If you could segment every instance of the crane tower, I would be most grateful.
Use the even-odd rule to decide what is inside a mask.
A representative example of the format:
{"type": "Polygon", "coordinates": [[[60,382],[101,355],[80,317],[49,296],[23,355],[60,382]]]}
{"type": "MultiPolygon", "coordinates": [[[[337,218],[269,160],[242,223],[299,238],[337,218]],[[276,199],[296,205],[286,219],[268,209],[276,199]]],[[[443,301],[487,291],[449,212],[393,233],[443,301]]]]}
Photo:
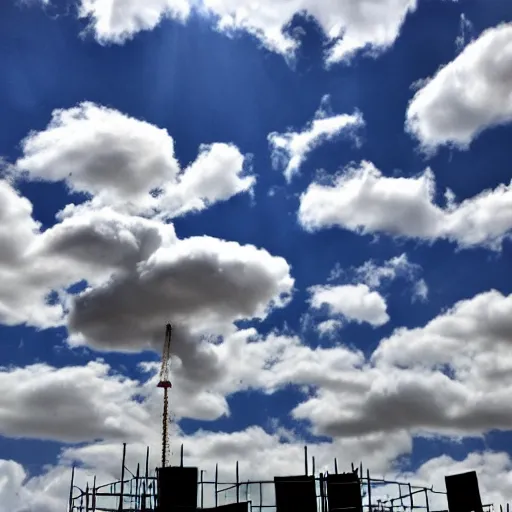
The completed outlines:
{"type": "Polygon", "coordinates": [[[168,425],[169,421],[168,404],[168,390],[172,387],[169,374],[170,372],[170,348],[172,331],[172,327],[169,322],[166,326],[164,344],[162,354],[162,362],[157,387],[164,389],[163,418],[162,416],[162,467],[166,467],[170,453],[169,438],[168,425]]]}

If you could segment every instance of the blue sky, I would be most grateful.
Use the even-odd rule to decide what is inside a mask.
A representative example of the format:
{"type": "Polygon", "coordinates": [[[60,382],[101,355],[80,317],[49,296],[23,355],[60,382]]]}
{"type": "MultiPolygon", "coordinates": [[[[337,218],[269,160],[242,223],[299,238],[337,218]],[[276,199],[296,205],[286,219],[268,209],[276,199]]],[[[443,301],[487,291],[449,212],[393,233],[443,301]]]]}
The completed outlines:
{"type": "Polygon", "coordinates": [[[158,362],[166,321],[176,325],[172,359],[173,448],[183,442],[189,462],[211,469],[218,459],[228,472],[238,457],[245,479],[301,470],[303,444],[307,442],[319,468],[329,468],[335,453],[345,466],[361,461],[374,472],[442,486],[444,474],[473,468],[479,472],[484,500],[502,502],[512,498],[510,444],[512,369],[509,346],[512,335],[512,187],[509,167],[512,112],[512,4],[507,0],[384,0],[370,9],[371,2],[261,2],[257,9],[248,1],[131,0],[7,1],[0,8],[0,278],[0,473],[9,483],[0,493],[10,510],[59,510],[66,496],[71,463],[80,465],[79,480],[95,473],[107,480],[117,476],[121,444],[127,441],[132,462],[141,458],[150,444],[155,465],[159,454],[161,393],[156,389],[158,362]]]}

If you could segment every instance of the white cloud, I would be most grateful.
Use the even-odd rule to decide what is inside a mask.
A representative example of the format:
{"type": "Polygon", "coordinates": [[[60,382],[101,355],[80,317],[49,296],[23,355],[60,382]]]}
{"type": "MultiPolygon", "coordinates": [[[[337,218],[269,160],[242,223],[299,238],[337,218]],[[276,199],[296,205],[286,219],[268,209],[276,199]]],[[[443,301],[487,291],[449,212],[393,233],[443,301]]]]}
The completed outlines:
{"type": "Polygon", "coordinates": [[[184,344],[189,332],[225,333],[234,320],[246,318],[264,318],[272,307],[282,307],[288,303],[293,286],[289,265],[283,258],[271,256],[268,252],[250,245],[243,246],[235,242],[229,242],[205,236],[181,240],[169,248],[162,247],[130,271],[112,276],[109,281],[85,291],[74,299],[69,320],[69,329],[72,334],[80,334],[93,346],[106,349],[141,349],[157,342],[160,347],[162,328],[169,320],[181,327],[176,328],[176,339],[182,339],[184,344]]]}
{"type": "Polygon", "coordinates": [[[40,225],[32,217],[32,204],[25,198],[21,197],[7,181],[0,179],[0,280],[2,284],[0,288],[0,322],[9,325],[25,322],[34,325],[45,327],[57,324],[62,321],[63,310],[60,304],[49,304],[47,297],[52,288],[37,286],[37,280],[31,278],[38,271],[32,266],[27,263],[27,253],[31,245],[35,242],[40,231],[40,225]]]}
{"type": "Polygon", "coordinates": [[[510,94],[512,83],[512,23],[499,25],[482,33],[478,39],[471,43],[452,61],[438,71],[415,95],[408,107],[406,119],[406,128],[416,136],[426,150],[432,150],[444,144],[451,144],[465,150],[475,138],[485,129],[512,121],[512,100],[510,94]]]}
{"type": "Polygon", "coordinates": [[[65,181],[71,190],[86,193],[92,197],[91,201],[81,205],[68,205],[60,216],[68,216],[84,209],[108,206],[118,211],[138,214],[157,215],[167,218],[193,211],[201,211],[217,201],[224,201],[236,194],[250,191],[255,183],[254,176],[247,175],[244,157],[235,146],[222,143],[200,146],[197,160],[182,171],[174,155],[174,141],[167,131],[112,109],[86,102],[70,109],[60,109],[53,112],[51,121],[45,130],[30,133],[22,143],[23,155],[16,163],[17,172],[30,178],[51,181],[65,181]]]}
{"type": "MultiPolygon", "coordinates": [[[[393,257],[379,265],[376,261],[372,260],[367,261],[362,265],[354,269],[355,276],[357,280],[366,284],[371,288],[378,288],[385,284],[400,278],[412,283],[412,300],[426,301],[428,297],[428,287],[424,279],[418,277],[422,270],[421,266],[414,263],[410,262],[406,253],[403,253],[399,256],[393,257]]],[[[331,280],[336,279],[336,274],[341,269],[335,269],[331,275],[331,280]]]]}
{"type": "Polygon", "coordinates": [[[460,16],[460,29],[459,34],[456,39],[456,47],[458,52],[462,51],[468,42],[468,38],[470,37],[473,32],[473,24],[469,20],[463,12],[460,16]]]}
{"type": "Polygon", "coordinates": [[[343,114],[329,116],[322,105],[328,102],[329,96],[324,96],[321,107],[315,114],[313,121],[302,132],[295,132],[291,131],[283,133],[272,132],[267,136],[271,148],[274,167],[284,167],[284,175],[288,183],[292,180],[293,176],[297,174],[308,153],[324,142],[331,140],[344,132],[350,134],[356,129],[364,125],[363,116],[357,112],[351,115],[343,114]]]}
{"type": "Polygon", "coordinates": [[[417,274],[421,271],[421,266],[410,262],[406,253],[402,253],[400,256],[394,257],[386,261],[380,266],[373,260],[367,261],[362,265],[354,270],[357,278],[372,288],[379,288],[384,281],[392,281],[399,277],[409,280],[413,280],[417,274]]]}
{"type": "Polygon", "coordinates": [[[285,30],[294,16],[303,13],[314,18],[322,29],[331,44],[326,56],[327,64],[350,59],[356,52],[367,49],[377,52],[389,48],[397,39],[407,14],[416,10],[417,0],[387,0],[376,3],[372,0],[352,0],[341,2],[329,0],[319,3],[312,0],[293,0],[277,3],[267,0],[255,4],[247,0],[152,0],[142,3],[135,0],[81,0],[79,13],[80,17],[89,19],[89,26],[100,43],[122,43],[141,31],[153,29],[164,17],[181,20],[186,20],[194,6],[204,16],[213,18],[219,30],[228,34],[242,30],[254,35],[268,50],[292,57],[300,42],[285,30]]]}
{"type": "Polygon", "coordinates": [[[197,159],[179,176],[176,184],[166,184],[162,186],[162,192],[157,201],[157,209],[164,212],[164,217],[177,216],[193,211],[200,211],[219,201],[225,201],[233,196],[243,192],[251,192],[256,180],[255,176],[245,173],[245,161],[243,156],[235,146],[226,144],[217,143],[217,144],[201,146],[197,159]]]}
{"type": "MultiPolygon", "coordinates": [[[[479,435],[493,429],[509,429],[512,424],[512,408],[505,406],[508,402],[507,396],[512,392],[512,359],[510,355],[510,341],[512,337],[512,296],[504,296],[494,290],[458,303],[450,310],[434,319],[423,327],[412,329],[398,328],[389,338],[382,340],[372,356],[370,365],[356,365],[337,374],[335,386],[316,383],[316,391],[293,410],[295,418],[311,420],[315,432],[333,436],[348,436],[373,432],[406,430],[416,433],[439,433],[447,435],[479,435]]],[[[309,361],[308,375],[316,375],[327,371],[321,358],[309,361]]]]}
{"type": "Polygon", "coordinates": [[[190,13],[190,0],[151,0],[143,2],[136,0],[81,0],[79,11],[79,17],[89,19],[89,27],[94,33],[96,39],[101,43],[123,43],[139,32],[145,30],[151,30],[157,26],[164,17],[186,21],[190,13]]]}
{"type": "Polygon", "coordinates": [[[413,301],[414,301],[418,300],[423,302],[427,300],[428,298],[429,289],[427,284],[424,279],[420,279],[415,283],[413,293],[413,301]]]}
{"type": "Polygon", "coordinates": [[[32,218],[32,205],[29,200],[20,196],[14,188],[5,180],[0,180],[0,268],[3,270],[16,263],[18,259],[22,256],[27,247],[34,239],[41,226],[32,218]]]}
{"type": "Polygon", "coordinates": [[[380,326],[388,322],[389,317],[386,311],[387,307],[384,299],[377,291],[371,291],[369,287],[363,284],[356,285],[324,286],[315,286],[310,288],[311,297],[310,302],[312,308],[319,309],[326,304],[330,313],[334,315],[340,315],[348,321],[354,321],[360,323],[367,322],[374,326],[380,326]]]}
{"type": "Polygon", "coordinates": [[[487,190],[456,205],[452,199],[444,209],[434,203],[435,185],[433,173],[429,168],[421,176],[409,178],[386,177],[370,162],[362,161],[359,167],[349,168],[329,186],[313,182],[301,196],[298,217],[303,227],[310,231],[333,226],[338,226],[357,233],[366,234],[383,232],[390,235],[431,240],[445,238],[454,242],[461,248],[485,246],[499,251],[503,239],[509,236],[512,225],[512,184],[500,185],[493,190],[487,190]]]}
{"type": "Polygon", "coordinates": [[[508,347],[512,339],[512,295],[504,296],[494,289],[457,303],[449,310],[430,321],[426,326],[413,329],[397,329],[392,337],[382,340],[372,358],[380,364],[408,367],[419,365],[430,367],[438,367],[449,364],[458,374],[468,372],[481,372],[485,380],[505,379],[503,385],[508,382],[509,366],[512,362],[508,356],[508,347]]]}
{"type": "Polygon", "coordinates": [[[339,320],[332,319],[328,319],[319,323],[317,326],[318,331],[321,336],[327,336],[335,332],[340,329],[344,324],[339,320]]]}
{"type": "Polygon", "coordinates": [[[401,27],[407,14],[416,9],[416,0],[389,0],[376,4],[370,0],[352,0],[341,3],[334,0],[327,0],[321,3],[310,0],[293,0],[277,4],[268,0],[255,4],[247,0],[203,0],[204,8],[218,18],[218,27],[223,31],[244,30],[254,35],[269,49],[285,55],[292,55],[298,46],[298,41],[283,31],[295,15],[304,12],[316,20],[331,43],[326,58],[328,64],[348,59],[358,51],[368,47],[377,50],[385,49],[392,45],[397,38],[401,27]]]}
{"type": "Polygon", "coordinates": [[[71,442],[90,441],[100,438],[123,440],[124,439],[134,440],[146,435],[151,428],[149,415],[143,406],[135,401],[134,397],[140,390],[137,382],[113,373],[107,363],[91,362],[82,368],[72,366],[56,369],[44,364],[35,364],[24,368],[4,369],[0,370],[0,432],[7,437],[31,437],[71,442]]]}

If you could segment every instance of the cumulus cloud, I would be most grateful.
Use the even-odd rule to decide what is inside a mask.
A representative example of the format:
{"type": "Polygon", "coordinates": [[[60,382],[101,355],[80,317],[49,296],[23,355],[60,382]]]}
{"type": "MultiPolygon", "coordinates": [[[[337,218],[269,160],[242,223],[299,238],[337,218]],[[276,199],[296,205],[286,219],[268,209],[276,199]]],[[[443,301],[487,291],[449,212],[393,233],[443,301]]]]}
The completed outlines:
{"type": "Polygon", "coordinates": [[[86,208],[110,207],[118,211],[136,214],[155,215],[168,218],[194,211],[200,211],[218,201],[224,201],[239,193],[251,191],[256,179],[248,173],[244,157],[234,145],[220,143],[200,146],[197,160],[182,171],[174,155],[174,141],[167,131],[151,124],[128,116],[118,111],[87,102],[72,108],[55,110],[47,129],[30,133],[22,142],[23,156],[14,164],[18,174],[47,181],[64,181],[72,191],[86,193],[92,200],[82,205],[68,205],[61,216],[68,216],[86,208]]]}
{"type": "Polygon", "coordinates": [[[269,0],[255,4],[247,0],[202,0],[198,2],[191,0],[151,0],[142,4],[134,0],[126,1],[116,0],[80,0],[79,17],[89,19],[89,28],[100,43],[122,43],[131,38],[140,31],[153,29],[164,18],[186,20],[194,6],[200,14],[214,20],[218,29],[227,34],[239,31],[245,31],[259,39],[267,49],[289,57],[293,56],[300,43],[286,28],[296,14],[305,14],[316,20],[330,43],[326,58],[328,64],[350,59],[359,50],[370,49],[375,52],[387,49],[395,42],[408,13],[415,11],[418,0],[387,0],[376,4],[371,0],[352,0],[341,3],[334,0],[325,1],[320,4],[312,0],[293,0],[277,4],[269,0]]]}
{"type": "Polygon", "coordinates": [[[89,29],[93,31],[96,39],[101,43],[116,43],[120,44],[131,38],[137,33],[141,31],[154,29],[164,17],[185,21],[188,17],[191,9],[189,0],[151,0],[142,3],[136,0],[131,0],[127,2],[123,0],[81,0],[79,11],[79,17],[89,19],[89,29]]]}
{"type": "Polygon", "coordinates": [[[310,303],[313,308],[318,309],[325,305],[331,314],[340,315],[345,319],[349,321],[354,321],[358,323],[367,322],[374,326],[380,326],[388,322],[389,318],[386,310],[387,308],[384,298],[376,291],[371,291],[367,285],[363,284],[356,285],[324,286],[314,286],[309,289],[311,296],[310,303]]]}
{"type": "Polygon", "coordinates": [[[297,174],[308,153],[324,142],[331,140],[343,133],[352,134],[354,130],[364,125],[363,116],[357,112],[351,115],[344,114],[336,115],[329,115],[324,108],[330,97],[325,96],[322,101],[323,106],[317,111],[313,120],[302,132],[291,131],[283,133],[272,132],[267,136],[272,152],[273,165],[277,168],[284,167],[284,175],[288,183],[292,180],[293,176],[297,174]]]}
{"type": "Polygon", "coordinates": [[[484,371],[483,375],[492,381],[499,375],[503,378],[507,377],[510,360],[506,356],[512,336],[512,295],[505,296],[494,289],[477,295],[470,299],[463,300],[455,304],[452,308],[433,319],[426,326],[413,329],[399,329],[389,338],[382,340],[372,357],[380,364],[390,364],[406,367],[421,365],[436,367],[448,364],[457,372],[484,371]],[[472,366],[468,360],[474,361],[472,366]]]}
{"type": "Polygon", "coordinates": [[[27,255],[29,248],[35,241],[40,233],[40,225],[32,217],[32,205],[29,200],[20,196],[10,183],[5,180],[0,180],[0,279],[2,283],[0,290],[0,322],[7,325],[13,325],[24,322],[42,327],[46,327],[61,323],[63,316],[63,310],[61,304],[50,303],[48,296],[52,289],[44,286],[37,286],[37,270],[29,265],[27,255]]]}
{"type": "Polygon", "coordinates": [[[0,180],[0,266],[3,271],[16,262],[21,257],[28,246],[32,242],[39,231],[40,225],[32,217],[32,205],[28,199],[20,196],[10,183],[4,180],[0,180]]]}
{"type": "Polygon", "coordinates": [[[92,441],[99,438],[135,440],[146,435],[151,427],[149,415],[143,406],[135,401],[134,397],[140,390],[137,382],[113,373],[107,364],[99,362],[90,362],[86,366],[78,367],[72,366],[56,369],[46,364],[35,364],[24,368],[2,369],[0,373],[0,430],[3,435],[10,437],[33,437],[67,442],[92,441]]]}
{"type": "MultiPolygon", "coordinates": [[[[450,436],[479,435],[493,429],[508,429],[512,424],[512,410],[505,405],[512,390],[512,360],[509,356],[511,299],[496,292],[489,292],[461,302],[420,329],[396,329],[390,337],[382,341],[369,361],[362,352],[337,344],[329,348],[305,346],[297,337],[273,335],[262,338],[252,329],[229,334],[219,343],[195,342],[193,351],[177,347],[172,359],[173,409],[179,417],[216,418],[230,412],[225,398],[235,392],[251,389],[272,393],[291,384],[302,389],[303,397],[291,411],[292,417],[308,421],[314,434],[331,436],[335,442],[350,442],[387,433],[398,436],[441,434],[450,436]]],[[[135,389],[144,399],[142,405],[126,398],[134,390],[129,381],[122,381],[126,389],[119,400],[133,405],[122,410],[139,418],[159,418],[160,397],[155,392],[157,365],[152,363],[146,366],[152,377],[135,389]]],[[[96,429],[98,436],[117,437],[117,431],[107,431],[105,425],[119,427],[122,423],[107,419],[121,410],[108,391],[110,375],[97,378],[108,381],[102,387],[106,405],[82,427],[96,429]]],[[[61,391],[49,384],[41,389],[42,398],[34,391],[23,391],[24,378],[4,384],[15,389],[20,411],[31,405],[34,393],[40,403],[51,403],[54,395],[60,397],[61,391]]],[[[56,421],[41,410],[42,419],[31,427],[33,434],[47,425],[57,429],[56,421]]],[[[20,412],[15,430],[29,429],[20,412]]],[[[5,424],[13,433],[15,427],[9,424],[10,416],[5,424]]],[[[149,423],[141,420],[134,425],[149,423]]],[[[91,387],[98,381],[93,377],[91,387]]]]}
{"type": "Polygon", "coordinates": [[[335,226],[362,234],[385,233],[394,236],[433,240],[444,238],[452,241],[462,248],[485,246],[498,251],[504,238],[508,237],[512,226],[512,184],[500,185],[493,190],[486,190],[457,204],[452,198],[444,208],[434,203],[435,185],[433,172],[429,168],[419,177],[404,178],[385,177],[371,162],[362,161],[359,167],[349,168],[330,185],[313,182],[301,196],[298,217],[303,227],[310,231],[335,226]]]}
{"type": "MultiPolygon", "coordinates": [[[[403,429],[418,433],[439,433],[447,435],[478,435],[493,429],[509,429],[512,424],[512,409],[506,406],[512,383],[512,361],[509,352],[512,329],[511,316],[512,296],[504,296],[496,291],[490,291],[460,302],[422,327],[411,329],[397,328],[389,338],[382,340],[372,355],[370,365],[355,366],[339,375],[338,385],[344,386],[344,393],[327,385],[317,386],[314,393],[293,410],[294,417],[311,421],[315,432],[333,436],[348,436],[385,430],[396,431],[403,429]],[[350,381],[349,387],[343,380],[350,381]]],[[[321,373],[323,368],[311,369],[316,365],[324,365],[317,360],[311,362],[310,373],[321,373]]]]}
{"type": "Polygon", "coordinates": [[[69,328],[72,333],[79,333],[94,346],[105,348],[140,348],[148,345],[160,333],[167,320],[193,330],[202,328],[214,333],[236,320],[246,318],[264,318],[271,306],[282,307],[289,300],[293,285],[289,266],[283,258],[271,256],[267,251],[249,245],[243,246],[235,242],[229,242],[205,236],[191,238],[179,241],[172,247],[159,249],[132,271],[115,276],[100,286],[86,290],[75,299],[70,315],[69,328]]]}
{"type": "Polygon", "coordinates": [[[512,86],[512,24],[508,23],[484,31],[479,38],[471,43],[452,61],[438,71],[415,95],[408,107],[406,118],[406,127],[421,143],[428,151],[445,144],[451,144],[464,150],[484,129],[510,122],[512,118],[512,100],[510,96],[510,90],[512,86]]]}

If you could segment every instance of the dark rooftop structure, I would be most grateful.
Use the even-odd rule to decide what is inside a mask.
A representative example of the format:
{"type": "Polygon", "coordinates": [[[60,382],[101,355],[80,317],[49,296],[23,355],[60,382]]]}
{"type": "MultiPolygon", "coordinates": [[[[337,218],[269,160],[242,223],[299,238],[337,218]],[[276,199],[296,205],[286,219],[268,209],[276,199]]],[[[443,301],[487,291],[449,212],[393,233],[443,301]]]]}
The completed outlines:
{"type": "Polygon", "coordinates": [[[234,481],[228,482],[219,480],[217,464],[214,479],[209,481],[203,479],[204,472],[195,467],[183,466],[183,445],[181,451],[181,462],[179,466],[168,466],[149,471],[149,448],[147,452],[145,469],[141,471],[139,464],[135,473],[125,468],[126,445],[124,445],[120,480],[100,485],[96,481],[82,489],[74,485],[72,473],[68,512],[133,512],[137,511],[188,512],[198,511],[239,512],[439,512],[443,510],[432,505],[437,495],[444,495],[442,502],[448,503],[449,512],[492,512],[492,505],[482,505],[477,476],[474,471],[445,477],[447,491],[440,491],[406,482],[398,482],[371,477],[368,469],[363,476],[362,466],[347,473],[338,473],[336,458],[334,462],[334,471],[315,473],[314,456],[309,472],[307,450],[305,446],[304,475],[277,476],[265,481],[241,481],[237,462],[234,474],[234,481]]]}

